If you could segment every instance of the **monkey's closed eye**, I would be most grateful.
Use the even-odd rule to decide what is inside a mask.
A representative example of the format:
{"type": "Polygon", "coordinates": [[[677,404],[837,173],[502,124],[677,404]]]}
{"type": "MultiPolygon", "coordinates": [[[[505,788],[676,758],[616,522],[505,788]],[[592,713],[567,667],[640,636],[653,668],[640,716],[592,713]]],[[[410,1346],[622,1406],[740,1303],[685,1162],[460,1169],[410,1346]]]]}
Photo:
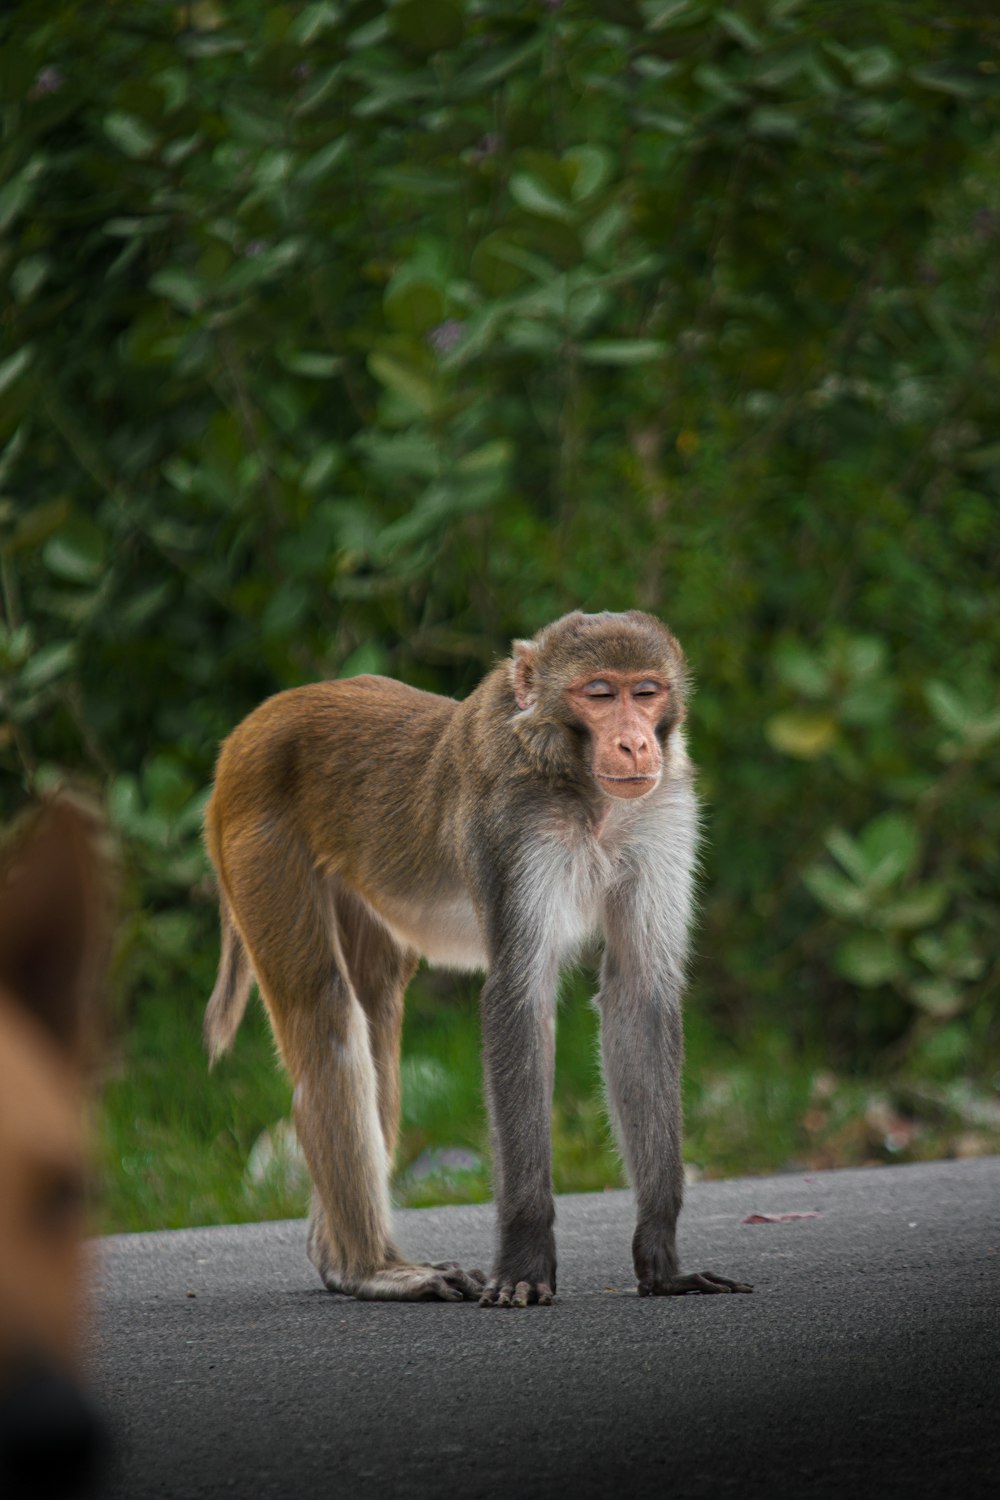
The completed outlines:
{"type": "Polygon", "coordinates": [[[603,680],[596,680],[585,685],[583,691],[588,697],[595,698],[610,698],[614,696],[613,688],[603,680]]]}
{"type": "Polygon", "coordinates": [[[651,681],[644,681],[638,685],[633,694],[634,697],[651,697],[656,696],[660,693],[669,691],[669,686],[651,681]]]}

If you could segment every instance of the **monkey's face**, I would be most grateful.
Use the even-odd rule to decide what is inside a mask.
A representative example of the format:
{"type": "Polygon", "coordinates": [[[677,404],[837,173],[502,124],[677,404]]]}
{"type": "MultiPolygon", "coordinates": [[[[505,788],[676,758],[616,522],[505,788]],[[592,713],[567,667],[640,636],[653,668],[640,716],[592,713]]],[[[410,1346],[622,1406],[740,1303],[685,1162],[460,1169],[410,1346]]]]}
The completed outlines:
{"type": "Polygon", "coordinates": [[[671,686],[660,674],[609,671],[571,683],[566,692],[567,703],[574,720],[588,731],[592,753],[591,773],[601,790],[613,798],[631,799],[643,797],[656,787],[662,773],[662,752],[658,730],[670,710],[671,686]]]}
{"type": "Polygon", "coordinates": [[[45,1034],[4,995],[0,993],[0,1410],[21,1354],[44,1359],[67,1371],[78,1361],[80,1308],[84,1298],[84,1156],[81,1123],[82,1101],[79,1080],[45,1034]]]}
{"type": "Polygon", "coordinates": [[[659,621],[640,612],[568,615],[543,630],[532,641],[515,641],[510,680],[519,711],[512,726],[539,769],[584,786],[595,785],[602,794],[617,799],[638,799],[654,791],[663,774],[663,750],[673,729],[683,720],[687,673],[683,654],[677,640],[659,621]]]}

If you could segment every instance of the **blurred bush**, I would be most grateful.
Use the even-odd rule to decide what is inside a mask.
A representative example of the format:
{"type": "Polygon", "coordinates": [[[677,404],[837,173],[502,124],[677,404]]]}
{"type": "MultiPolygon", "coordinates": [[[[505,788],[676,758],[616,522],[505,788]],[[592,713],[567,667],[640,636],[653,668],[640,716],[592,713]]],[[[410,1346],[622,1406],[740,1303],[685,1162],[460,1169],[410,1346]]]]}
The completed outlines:
{"type": "Polygon", "coordinates": [[[568,608],[647,607],[666,618],[684,641],[699,683],[690,723],[708,805],[705,901],[695,1002],[736,1040],[765,1025],[860,1066],[890,1054],[943,1074],[996,1057],[1000,894],[998,621],[1000,341],[1000,22],[991,8],[875,0],[863,7],[779,0],[729,7],[695,0],[257,4],[239,0],[85,5],[20,1],[0,17],[0,329],[0,680],[5,801],[70,769],[101,781],[132,861],[134,913],[123,947],[122,993],[201,1001],[212,980],[215,923],[197,827],[217,741],[263,695],[312,678],[374,669],[461,695],[506,644],[568,608]]]}

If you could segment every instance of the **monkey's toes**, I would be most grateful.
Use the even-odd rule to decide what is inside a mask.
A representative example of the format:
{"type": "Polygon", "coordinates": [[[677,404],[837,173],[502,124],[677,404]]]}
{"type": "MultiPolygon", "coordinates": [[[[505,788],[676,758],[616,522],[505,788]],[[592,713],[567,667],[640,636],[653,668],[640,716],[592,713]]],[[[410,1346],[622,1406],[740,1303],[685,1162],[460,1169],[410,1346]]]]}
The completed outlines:
{"type": "Polygon", "coordinates": [[[522,1280],[515,1283],[491,1281],[484,1289],[479,1299],[479,1305],[485,1307],[489,1306],[522,1308],[532,1304],[543,1305],[551,1305],[555,1295],[551,1286],[547,1283],[522,1280]]]}
{"type": "Polygon", "coordinates": [[[486,1276],[478,1267],[466,1271],[459,1263],[452,1261],[433,1263],[431,1268],[441,1273],[446,1283],[461,1293],[465,1300],[478,1300],[486,1283],[486,1276]]]}
{"type": "Polygon", "coordinates": [[[640,1281],[638,1287],[638,1296],[664,1296],[694,1294],[749,1293],[753,1290],[752,1285],[733,1280],[710,1272],[703,1272],[678,1276],[665,1281],[640,1281]]]}

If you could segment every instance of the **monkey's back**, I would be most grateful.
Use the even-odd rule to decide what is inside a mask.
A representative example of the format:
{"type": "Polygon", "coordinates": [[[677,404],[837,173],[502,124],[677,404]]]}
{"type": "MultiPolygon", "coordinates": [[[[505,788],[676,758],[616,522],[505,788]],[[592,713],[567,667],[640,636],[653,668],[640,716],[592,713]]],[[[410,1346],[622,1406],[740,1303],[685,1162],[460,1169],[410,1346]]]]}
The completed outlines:
{"type": "Polygon", "coordinates": [[[302,839],[316,863],[335,870],[360,891],[377,881],[412,883],[414,877],[413,830],[416,825],[427,864],[426,878],[438,880],[447,873],[437,868],[441,814],[439,788],[448,779],[453,737],[448,733],[460,705],[454,701],[380,676],[368,675],[294,688],[271,697],[250,713],[223,742],[218,758],[214,790],[206,814],[206,833],[211,855],[218,866],[230,839],[252,839],[271,845],[279,858],[283,838],[302,839]]]}

